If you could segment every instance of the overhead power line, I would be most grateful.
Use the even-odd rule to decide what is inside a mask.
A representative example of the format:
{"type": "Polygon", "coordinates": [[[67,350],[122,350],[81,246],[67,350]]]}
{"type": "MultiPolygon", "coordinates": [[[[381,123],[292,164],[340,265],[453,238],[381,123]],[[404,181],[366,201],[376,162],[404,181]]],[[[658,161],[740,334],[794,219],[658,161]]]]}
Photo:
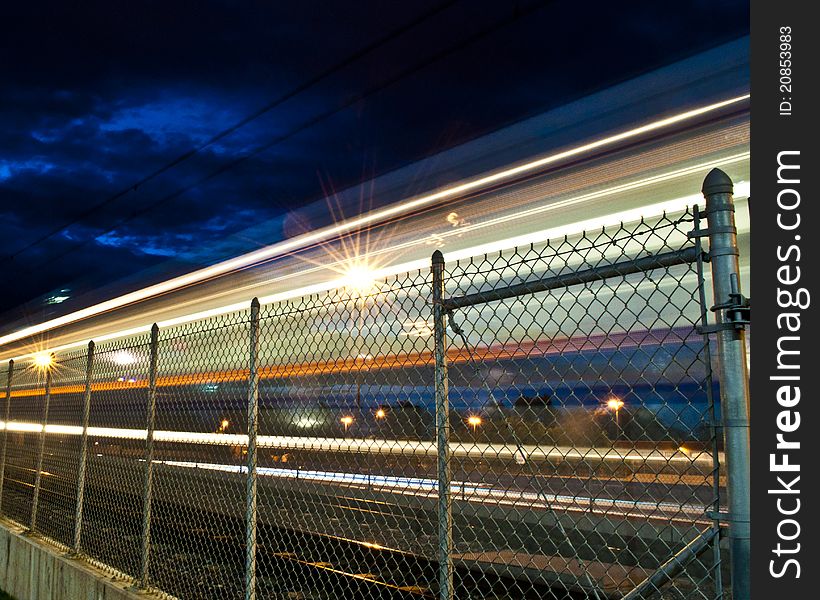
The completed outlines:
{"type": "Polygon", "coordinates": [[[51,230],[0,260],[0,263],[13,259],[30,249],[35,247],[85,219],[106,206],[135,191],[141,186],[171,170],[260,117],[298,95],[306,91],[325,79],[351,65],[409,31],[442,12],[461,0],[445,0],[406,23],[380,37],[338,62],[328,67],[230,126],[217,133],[201,144],[194,147],[141,178],[76,215],[70,220],[51,230]]]}
{"type": "Polygon", "coordinates": [[[33,267],[35,270],[65,257],[87,245],[99,237],[115,231],[123,225],[149,212],[155,208],[173,200],[232,169],[250,159],[341,112],[409,77],[429,66],[483,39],[501,29],[535,12],[550,2],[550,0],[537,0],[523,7],[515,5],[507,16],[480,30],[471,34],[457,43],[436,53],[401,71],[384,81],[368,88],[330,109],[317,115],[249,152],[225,163],[215,170],[187,185],[174,191],[143,207],[134,211],[103,232],[99,232],[59,254],[33,267]]]}

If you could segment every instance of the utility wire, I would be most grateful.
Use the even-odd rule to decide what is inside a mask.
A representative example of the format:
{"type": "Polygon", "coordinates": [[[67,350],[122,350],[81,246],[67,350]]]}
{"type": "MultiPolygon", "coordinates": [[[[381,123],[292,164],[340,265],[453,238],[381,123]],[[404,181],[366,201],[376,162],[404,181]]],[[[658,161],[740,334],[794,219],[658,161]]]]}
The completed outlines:
{"type": "Polygon", "coordinates": [[[401,71],[392,77],[357,94],[340,104],[302,123],[296,127],[249,152],[226,163],[215,170],[188,185],[178,189],[139,209],[134,211],[128,216],[123,218],[110,228],[85,240],[50,259],[30,268],[35,270],[59,260],[92,242],[99,237],[115,231],[124,224],[133,220],[203,184],[213,179],[271,148],[318,124],[368,98],[415,74],[428,66],[477,42],[503,28],[537,11],[550,2],[550,0],[538,0],[524,7],[515,6],[508,16],[470,35],[459,42],[428,57],[415,65],[401,71]]]}
{"type": "Polygon", "coordinates": [[[1,259],[0,263],[13,259],[30,249],[40,244],[68,228],[80,222],[100,209],[137,190],[141,186],[169,171],[258,118],[264,115],[287,101],[311,88],[321,81],[354,63],[452,6],[461,0],[445,0],[434,7],[365,46],[338,62],[332,65],[288,91],[229,127],[219,132],[198,146],[196,146],[138,180],[78,214],[70,221],[61,225],[1,259]]]}

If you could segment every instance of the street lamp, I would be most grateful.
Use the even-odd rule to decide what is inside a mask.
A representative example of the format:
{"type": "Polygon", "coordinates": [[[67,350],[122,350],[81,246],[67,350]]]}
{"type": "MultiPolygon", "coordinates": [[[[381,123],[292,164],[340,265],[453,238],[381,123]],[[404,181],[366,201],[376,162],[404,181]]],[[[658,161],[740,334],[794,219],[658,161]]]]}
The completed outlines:
{"type": "Polygon", "coordinates": [[[113,363],[120,366],[125,366],[133,364],[137,362],[137,358],[134,354],[127,350],[120,350],[113,353],[110,358],[113,363]]]}
{"type": "Polygon", "coordinates": [[[380,408],[376,411],[375,415],[377,419],[383,419],[386,417],[386,413],[384,409],[380,408]]]}
{"type": "Polygon", "coordinates": [[[355,261],[350,264],[343,274],[342,283],[349,290],[363,296],[370,294],[377,289],[377,282],[373,270],[369,265],[362,261],[355,261]]]}
{"type": "Polygon", "coordinates": [[[54,365],[54,355],[49,352],[42,352],[35,355],[33,359],[35,365],[38,369],[43,370],[47,370],[54,365]]]}
{"type": "Polygon", "coordinates": [[[476,430],[479,425],[480,425],[482,421],[480,417],[478,416],[472,415],[474,416],[469,416],[467,420],[468,425],[472,426],[474,435],[476,434],[476,430]]]}
{"type": "Polygon", "coordinates": [[[345,432],[347,432],[348,428],[352,423],[353,421],[353,417],[351,416],[343,416],[340,420],[340,422],[344,425],[345,429],[345,432]]]}
{"type": "Polygon", "coordinates": [[[620,409],[624,406],[624,402],[620,399],[616,397],[611,397],[607,402],[607,407],[611,410],[615,410],[617,433],[619,437],[620,434],[619,413],[620,409]]]}

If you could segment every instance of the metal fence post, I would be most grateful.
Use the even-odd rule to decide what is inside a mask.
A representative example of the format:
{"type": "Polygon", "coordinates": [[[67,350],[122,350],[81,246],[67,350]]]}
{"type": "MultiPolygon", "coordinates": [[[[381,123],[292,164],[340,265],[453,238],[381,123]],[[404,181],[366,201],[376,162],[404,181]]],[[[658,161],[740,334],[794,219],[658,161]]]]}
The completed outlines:
{"type": "Polygon", "coordinates": [[[148,586],[149,576],[150,534],[153,475],[154,436],[156,409],[156,389],[159,329],[156,323],[151,328],[149,374],[149,389],[147,405],[147,411],[146,462],[144,476],[142,535],[141,570],[139,582],[139,587],[144,589],[148,586]]]}
{"type": "Polygon", "coordinates": [[[45,367],[46,372],[45,393],[42,421],[35,471],[35,481],[31,507],[29,530],[33,531],[35,530],[42,476],[42,469],[45,446],[51,390],[52,375],[54,368],[53,354],[51,364],[45,367]]]}
{"type": "Polygon", "coordinates": [[[709,250],[715,303],[720,391],[727,473],[727,483],[733,600],[747,600],[750,596],[750,436],[749,427],[750,403],[749,380],[743,322],[736,319],[737,309],[743,307],[743,299],[740,295],[740,275],[731,179],[722,170],[714,169],[705,178],[702,189],[705,198],[709,238],[709,250]]]}
{"type": "Polygon", "coordinates": [[[0,450],[0,515],[4,514],[2,510],[2,505],[4,482],[5,471],[7,451],[7,440],[8,426],[10,414],[11,392],[12,382],[14,370],[14,361],[10,359],[8,367],[3,421],[4,425],[1,445],[0,450]]]}
{"type": "Polygon", "coordinates": [[[245,600],[255,600],[256,596],[257,500],[257,446],[259,386],[258,373],[259,327],[260,305],[258,299],[254,298],[251,304],[250,319],[248,417],[247,477],[246,482],[246,513],[245,517],[246,529],[245,590],[245,600]]]}
{"type": "Polygon", "coordinates": [[[451,483],[450,466],[450,435],[446,339],[446,313],[444,305],[444,257],[437,249],[432,256],[432,266],[435,372],[434,378],[435,386],[437,446],[438,502],[439,582],[439,600],[453,600],[452,527],[451,483]]]}
{"type": "Polygon", "coordinates": [[[85,479],[87,460],[87,443],[90,412],[91,389],[95,343],[89,340],[87,355],[87,365],[82,420],[82,431],[78,470],[73,545],[73,552],[77,554],[81,553],[81,537],[85,479]]]}

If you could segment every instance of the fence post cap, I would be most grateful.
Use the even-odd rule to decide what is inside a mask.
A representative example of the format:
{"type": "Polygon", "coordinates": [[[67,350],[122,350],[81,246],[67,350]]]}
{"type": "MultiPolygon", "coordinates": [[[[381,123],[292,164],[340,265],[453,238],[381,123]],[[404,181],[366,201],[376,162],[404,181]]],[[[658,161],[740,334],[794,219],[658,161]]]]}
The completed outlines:
{"type": "Polygon", "coordinates": [[[719,193],[733,193],[733,183],[730,177],[725,172],[718,168],[713,168],[707,175],[703,182],[702,189],[703,196],[708,196],[719,193]]]}
{"type": "Polygon", "coordinates": [[[435,250],[433,254],[432,255],[432,260],[433,264],[443,264],[444,262],[444,258],[442,252],[439,250],[435,250]]]}

